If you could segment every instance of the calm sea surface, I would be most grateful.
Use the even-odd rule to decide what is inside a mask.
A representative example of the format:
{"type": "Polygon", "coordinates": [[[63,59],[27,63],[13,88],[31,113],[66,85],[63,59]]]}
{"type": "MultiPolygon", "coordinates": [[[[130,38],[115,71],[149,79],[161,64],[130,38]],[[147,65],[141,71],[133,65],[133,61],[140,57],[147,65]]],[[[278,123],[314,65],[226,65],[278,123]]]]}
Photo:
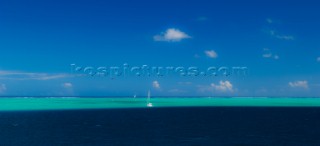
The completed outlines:
{"type": "Polygon", "coordinates": [[[156,145],[162,146],[169,145],[203,145],[268,146],[284,145],[295,146],[312,146],[320,145],[320,107],[165,107],[161,108],[148,108],[104,109],[79,110],[17,111],[0,111],[0,146],[37,146],[64,145],[69,146],[78,145],[94,145],[98,146],[111,145],[145,145],[149,146],[156,145]]]}

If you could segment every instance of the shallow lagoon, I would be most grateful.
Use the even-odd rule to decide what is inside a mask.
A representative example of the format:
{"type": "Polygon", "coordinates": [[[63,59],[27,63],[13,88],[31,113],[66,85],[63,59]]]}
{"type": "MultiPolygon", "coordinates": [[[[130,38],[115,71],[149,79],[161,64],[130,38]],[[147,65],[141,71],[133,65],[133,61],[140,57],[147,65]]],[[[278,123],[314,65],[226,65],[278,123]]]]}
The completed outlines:
{"type": "Polygon", "coordinates": [[[320,98],[288,98],[280,97],[276,98],[256,97],[245,97],[223,98],[215,97],[217,98],[207,98],[203,97],[195,98],[168,97],[164,98],[159,97],[153,98],[149,101],[145,98],[129,98],[125,97],[111,98],[93,98],[88,97],[84,98],[74,97],[43,97],[39,98],[25,97],[6,97],[0,98],[0,111],[21,110],[55,110],[78,109],[98,109],[121,108],[146,108],[169,107],[235,107],[320,107],[320,98]],[[147,106],[148,103],[152,103],[152,107],[147,106]]]}

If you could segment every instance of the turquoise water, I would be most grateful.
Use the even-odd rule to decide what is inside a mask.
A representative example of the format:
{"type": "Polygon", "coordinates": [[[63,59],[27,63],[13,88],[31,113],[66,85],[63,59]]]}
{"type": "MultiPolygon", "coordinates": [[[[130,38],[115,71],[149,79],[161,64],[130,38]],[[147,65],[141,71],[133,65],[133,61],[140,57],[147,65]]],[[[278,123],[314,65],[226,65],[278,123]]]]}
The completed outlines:
{"type": "Polygon", "coordinates": [[[84,98],[70,97],[48,97],[44,98],[18,97],[4,97],[0,99],[0,111],[32,110],[53,110],[76,109],[99,109],[122,108],[146,108],[169,107],[218,107],[225,106],[230,107],[236,107],[240,106],[247,107],[310,107],[320,107],[320,98],[286,98],[282,97],[274,98],[265,98],[257,97],[253,98],[247,97],[221,98],[218,97],[214,98],[203,98],[205,97],[193,98],[170,97],[164,98],[153,98],[149,101],[145,98],[120,97],[116,98],[92,98],[88,97],[84,98]]]}

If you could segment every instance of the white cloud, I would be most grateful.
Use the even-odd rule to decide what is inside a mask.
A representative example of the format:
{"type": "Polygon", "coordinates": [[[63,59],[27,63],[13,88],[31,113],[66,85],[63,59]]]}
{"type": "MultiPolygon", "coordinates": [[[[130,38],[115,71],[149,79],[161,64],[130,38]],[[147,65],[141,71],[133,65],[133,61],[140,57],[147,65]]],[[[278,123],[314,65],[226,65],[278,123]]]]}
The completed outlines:
{"type": "Polygon", "coordinates": [[[74,96],[73,84],[68,82],[64,83],[60,85],[65,89],[61,91],[63,92],[61,94],[64,96],[74,96]]]}
{"type": "Polygon", "coordinates": [[[212,87],[216,90],[222,92],[226,92],[230,91],[228,92],[233,92],[233,85],[228,81],[220,81],[218,85],[217,85],[213,83],[211,84],[211,88],[212,87]]]}
{"type": "Polygon", "coordinates": [[[201,92],[213,92],[218,93],[216,92],[227,93],[232,93],[237,91],[237,89],[234,89],[234,87],[231,82],[227,80],[228,81],[219,81],[219,83],[217,84],[212,83],[209,85],[204,85],[206,86],[200,85],[196,86],[198,87],[198,91],[201,92]]]}
{"type": "Polygon", "coordinates": [[[183,32],[178,29],[172,28],[168,28],[170,29],[167,29],[165,33],[161,33],[160,35],[155,35],[154,38],[155,41],[160,41],[177,42],[183,40],[181,39],[185,39],[192,38],[189,35],[184,32],[183,32]]]}
{"type": "Polygon", "coordinates": [[[269,48],[265,48],[263,49],[264,53],[262,56],[264,58],[272,58],[276,60],[280,58],[279,55],[275,54],[275,55],[272,54],[269,48]]]}
{"type": "Polygon", "coordinates": [[[320,62],[320,57],[319,58],[318,56],[317,61],[320,62]]]}
{"type": "Polygon", "coordinates": [[[158,81],[153,81],[152,84],[153,88],[158,89],[160,89],[160,85],[158,81]]]}
{"type": "Polygon", "coordinates": [[[269,51],[271,49],[267,48],[263,48],[264,51],[269,51]]]}
{"type": "Polygon", "coordinates": [[[265,53],[267,54],[263,54],[263,58],[268,58],[272,57],[272,53],[265,53]]]}
{"type": "Polygon", "coordinates": [[[275,36],[279,39],[288,40],[294,40],[295,38],[293,36],[289,35],[277,35],[275,36]]]}
{"type": "Polygon", "coordinates": [[[294,36],[290,35],[285,35],[277,33],[275,30],[270,30],[266,32],[268,33],[272,36],[279,39],[291,41],[289,40],[295,40],[294,36]]]}
{"type": "Polygon", "coordinates": [[[73,87],[72,83],[63,83],[62,85],[63,87],[68,89],[73,87]]]}
{"type": "Polygon", "coordinates": [[[276,59],[276,60],[280,58],[278,55],[274,55],[271,53],[265,53],[267,54],[263,54],[262,57],[265,58],[271,58],[276,59]]]}
{"type": "Polygon", "coordinates": [[[5,84],[0,84],[0,93],[4,93],[7,89],[5,84]]]}
{"type": "Polygon", "coordinates": [[[309,88],[308,83],[308,81],[302,80],[304,81],[300,81],[290,82],[288,83],[290,87],[295,88],[301,88],[308,89],[309,88]]]}
{"type": "Polygon", "coordinates": [[[14,71],[0,70],[0,79],[17,80],[50,80],[64,78],[70,77],[73,75],[67,74],[58,74],[42,73],[24,72],[18,71],[14,71]]]}
{"type": "Polygon", "coordinates": [[[217,58],[218,55],[217,54],[214,50],[206,50],[205,53],[207,57],[213,58],[217,58]]]}
{"type": "Polygon", "coordinates": [[[177,89],[172,89],[167,92],[174,93],[185,93],[186,91],[185,90],[177,89]]]}

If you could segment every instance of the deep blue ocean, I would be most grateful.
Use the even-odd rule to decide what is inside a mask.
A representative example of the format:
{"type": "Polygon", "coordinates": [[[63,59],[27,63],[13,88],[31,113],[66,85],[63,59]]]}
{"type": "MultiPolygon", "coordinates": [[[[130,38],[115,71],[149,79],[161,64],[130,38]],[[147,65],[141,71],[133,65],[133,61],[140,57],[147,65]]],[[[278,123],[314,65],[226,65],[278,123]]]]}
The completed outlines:
{"type": "Polygon", "coordinates": [[[320,146],[320,108],[301,108],[245,107],[195,107],[189,108],[185,107],[183,108],[154,108],[132,109],[78,110],[54,111],[36,111],[0,112],[0,145],[5,146],[91,146],[120,145],[157,146],[195,145],[240,146],[320,146]]]}

